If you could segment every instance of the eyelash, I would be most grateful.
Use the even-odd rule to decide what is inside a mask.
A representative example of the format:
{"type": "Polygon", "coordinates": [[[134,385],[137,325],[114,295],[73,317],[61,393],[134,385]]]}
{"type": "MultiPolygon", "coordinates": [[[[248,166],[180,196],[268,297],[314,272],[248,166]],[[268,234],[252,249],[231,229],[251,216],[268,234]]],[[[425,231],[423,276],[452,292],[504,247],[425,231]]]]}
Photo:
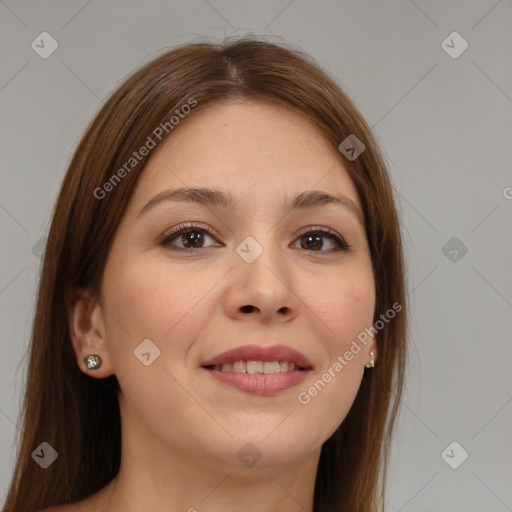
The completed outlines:
{"type": "MultiPolygon", "coordinates": [[[[165,235],[159,244],[171,250],[194,252],[206,248],[188,248],[173,246],[170,243],[172,240],[185,233],[193,231],[198,231],[206,233],[213,238],[218,237],[213,232],[196,224],[188,223],[178,225],[170,232],[165,235]]],[[[317,251],[304,249],[308,252],[330,253],[342,251],[345,252],[349,252],[353,250],[351,245],[346,242],[343,238],[334,231],[328,228],[312,226],[298,235],[297,239],[310,234],[320,234],[332,240],[336,244],[337,248],[326,251],[317,251]]]]}

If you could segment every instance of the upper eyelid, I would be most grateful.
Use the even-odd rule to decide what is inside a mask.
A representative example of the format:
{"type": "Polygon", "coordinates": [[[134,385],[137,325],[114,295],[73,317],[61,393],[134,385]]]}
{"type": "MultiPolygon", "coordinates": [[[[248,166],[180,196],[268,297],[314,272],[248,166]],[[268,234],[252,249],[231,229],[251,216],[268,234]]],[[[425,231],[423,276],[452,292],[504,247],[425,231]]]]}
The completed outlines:
{"type": "Polygon", "coordinates": [[[164,233],[162,238],[165,239],[171,236],[178,235],[181,231],[197,229],[206,231],[210,236],[214,236],[221,239],[221,235],[217,231],[210,227],[202,224],[198,222],[193,223],[180,223],[172,228],[168,230],[164,233]]]}
{"type": "Polygon", "coordinates": [[[312,225],[311,226],[307,226],[303,228],[301,228],[296,236],[299,236],[305,233],[312,231],[320,231],[325,233],[334,235],[344,239],[344,237],[335,230],[326,226],[312,225]]]}
{"type": "MultiPolygon", "coordinates": [[[[181,223],[167,231],[163,234],[163,238],[166,238],[170,236],[179,234],[181,230],[191,229],[189,230],[196,229],[203,230],[212,236],[215,236],[219,238],[222,238],[220,234],[215,230],[209,226],[201,224],[200,222],[192,222],[188,223],[181,223]]],[[[306,227],[301,228],[295,236],[300,236],[305,233],[316,230],[339,237],[344,240],[346,238],[335,230],[326,226],[315,225],[305,226],[306,227]]]]}

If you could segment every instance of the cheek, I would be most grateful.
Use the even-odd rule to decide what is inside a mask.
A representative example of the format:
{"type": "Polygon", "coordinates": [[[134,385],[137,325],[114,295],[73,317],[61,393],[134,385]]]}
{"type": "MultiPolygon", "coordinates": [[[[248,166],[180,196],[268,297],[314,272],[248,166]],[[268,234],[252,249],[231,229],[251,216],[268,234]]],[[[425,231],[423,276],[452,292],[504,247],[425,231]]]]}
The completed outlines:
{"type": "Polygon", "coordinates": [[[354,272],[337,280],[335,286],[332,281],[322,288],[310,288],[307,303],[317,324],[324,334],[323,353],[321,364],[307,387],[302,387],[297,394],[297,401],[311,416],[324,418],[324,427],[331,435],[347,415],[359,390],[366,360],[365,346],[356,337],[372,325],[375,302],[375,292],[373,275],[366,271],[360,273],[354,272]]]}
{"type": "Polygon", "coordinates": [[[341,335],[335,344],[338,348],[343,349],[347,347],[347,343],[355,338],[362,332],[372,324],[375,305],[375,294],[373,282],[348,283],[338,300],[339,305],[336,309],[338,314],[334,314],[332,319],[335,329],[341,335]]]}
{"type": "Polygon", "coordinates": [[[206,420],[178,383],[185,380],[186,373],[181,366],[186,360],[192,342],[199,337],[209,316],[207,310],[214,301],[208,300],[208,292],[221,277],[209,272],[195,275],[176,271],[175,267],[155,262],[148,264],[149,258],[125,258],[115,269],[115,273],[105,273],[104,296],[108,301],[105,308],[108,312],[105,317],[107,345],[114,372],[118,377],[122,391],[131,405],[145,421],[156,422],[151,428],[165,424],[177,409],[188,412],[189,417],[196,415],[201,423],[206,420]]]}
{"type": "Polygon", "coordinates": [[[367,356],[365,344],[361,342],[359,336],[372,325],[375,305],[375,294],[373,278],[347,280],[344,284],[341,293],[337,293],[331,303],[336,305],[331,310],[329,321],[330,328],[337,336],[330,336],[327,348],[329,357],[324,371],[329,372],[323,379],[335,383],[330,387],[345,391],[339,396],[347,396],[351,403],[359,386],[367,356]]]}
{"type": "Polygon", "coordinates": [[[222,274],[217,275],[212,271],[199,273],[195,276],[193,272],[177,272],[175,266],[162,264],[158,261],[148,264],[149,258],[144,257],[121,260],[119,264],[106,267],[103,291],[107,301],[104,308],[109,312],[106,316],[107,336],[110,351],[115,359],[129,363],[127,359],[144,339],[150,339],[163,352],[167,352],[171,346],[173,356],[180,356],[188,350],[188,343],[199,336],[208,318],[207,311],[212,301],[208,299],[213,285],[221,278],[222,274]]]}
{"type": "Polygon", "coordinates": [[[317,324],[325,334],[325,345],[331,356],[347,349],[354,338],[372,324],[375,305],[375,286],[372,273],[364,270],[364,272],[348,272],[337,279],[332,279],[323,283],[317,283],[314,287],[310,287],[308,294],[305,301],[312,314],[313,321],[318,320],[317,324]]]}

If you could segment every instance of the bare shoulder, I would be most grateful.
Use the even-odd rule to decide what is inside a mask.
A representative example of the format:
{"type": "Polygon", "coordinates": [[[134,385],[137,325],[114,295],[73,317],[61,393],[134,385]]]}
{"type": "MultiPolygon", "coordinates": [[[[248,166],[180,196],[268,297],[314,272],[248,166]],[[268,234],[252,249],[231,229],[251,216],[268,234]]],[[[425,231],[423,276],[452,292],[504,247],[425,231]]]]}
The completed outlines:
{"type": "Polygon", "coordinates": [[[94,494],[77,502],[69,504],[52,506],[38,511],[39,512],[97,512],[100,510],[105,510],[108,504],[110,495],[114,481],[112,481],[94,494]]]}
{"type": "Polygon", "coordinates": [[[54,506],[38,511],[39,512],[84,512],[84,509],[78,506],[80,504],[78,503],[74,504],[62,505],[54,506]]]}
{"type": "Polygon", "coordinates": [[[70,504],[53,506],[39,511],[37,512],[88,512],[92,509],[86,506],[85,501],[70,504]]]}
{"type": "Polygon", "coordinates": [[[71,510],[68,505],[62,505],[60,506],[51,506],[53,507],[43,509],[37,512],[67,512],[71,510]]]}

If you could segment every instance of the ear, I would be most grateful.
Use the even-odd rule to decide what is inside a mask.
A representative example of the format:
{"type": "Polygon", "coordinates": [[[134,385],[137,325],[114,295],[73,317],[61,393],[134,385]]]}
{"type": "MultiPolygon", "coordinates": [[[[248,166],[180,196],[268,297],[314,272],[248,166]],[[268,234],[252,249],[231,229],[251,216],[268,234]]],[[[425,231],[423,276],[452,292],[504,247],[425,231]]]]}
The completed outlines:
{"type": "Polygon", "coordinates": [[[72,343],[79,369],[84,373],[92,377],[103,378],[114,374],[107,348],[103,312],[101,305],[89,290],[80,289],[76,289],[69,296],[67,300],[67,311],[69,330],[72,343]],[[95,353],[101,357],[101,365],[95,369],[87,369],[84,360],[86,357],[95,353]]]}

